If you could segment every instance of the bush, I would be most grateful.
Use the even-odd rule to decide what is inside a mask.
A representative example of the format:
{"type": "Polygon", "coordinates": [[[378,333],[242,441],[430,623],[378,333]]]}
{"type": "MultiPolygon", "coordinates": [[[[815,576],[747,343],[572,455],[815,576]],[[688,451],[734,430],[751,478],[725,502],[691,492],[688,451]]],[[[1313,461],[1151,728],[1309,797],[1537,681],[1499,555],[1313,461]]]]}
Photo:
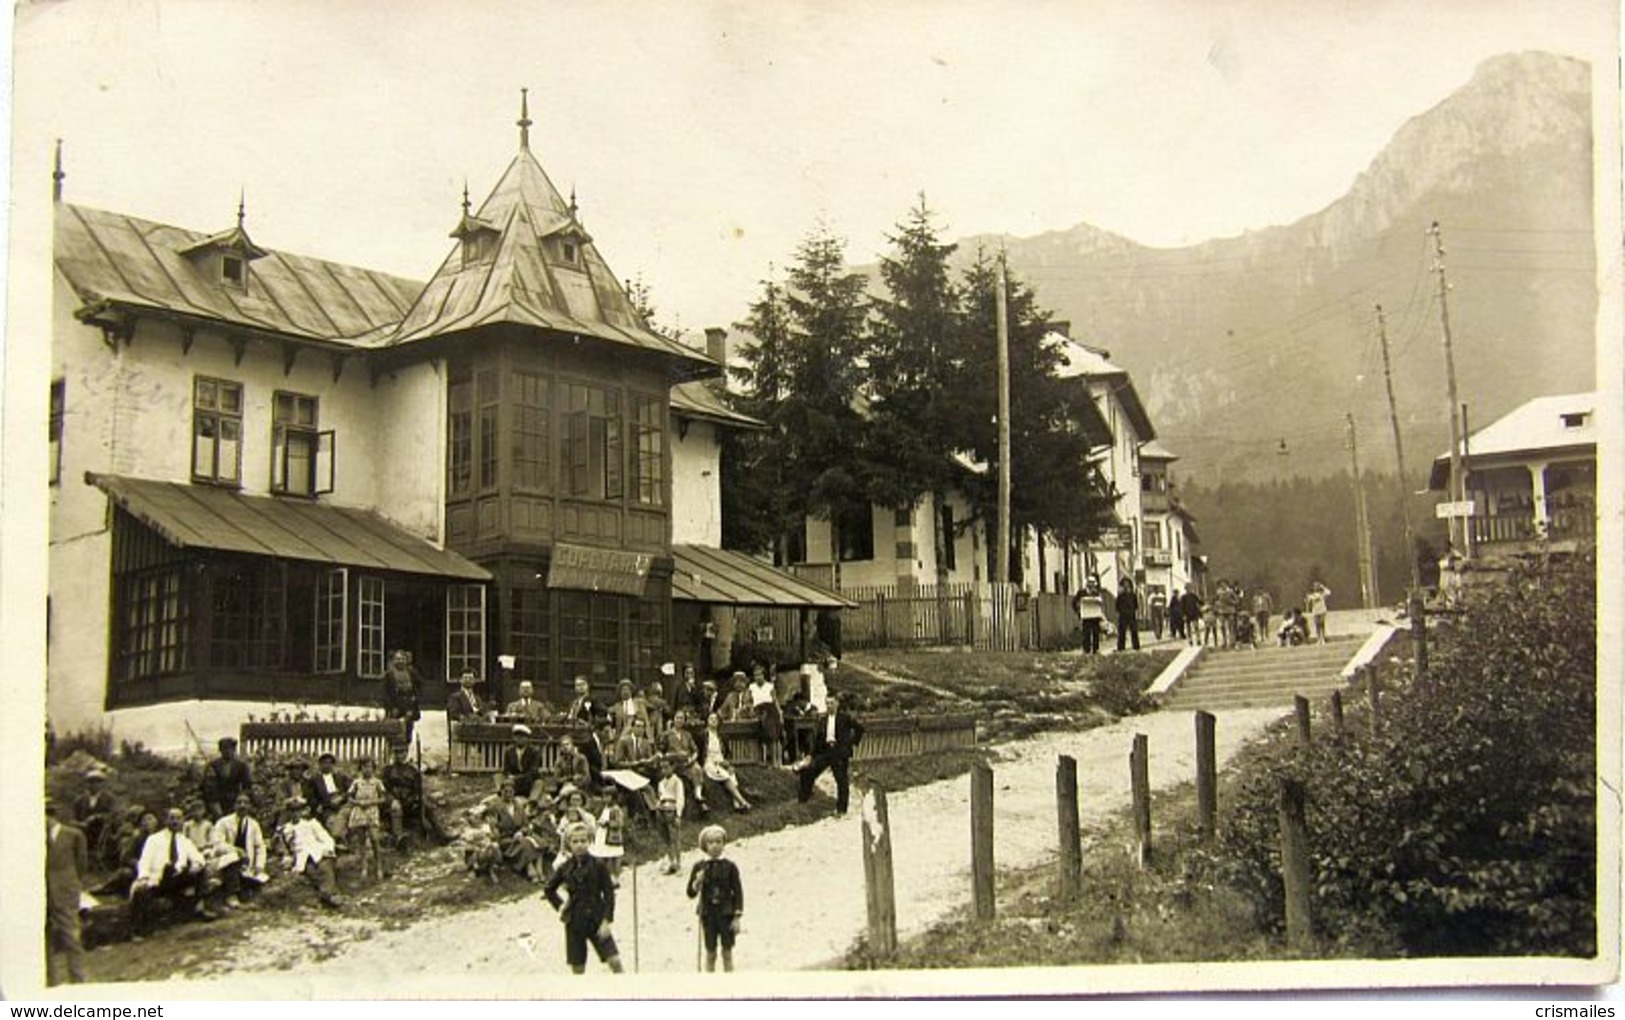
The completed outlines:
{"type": "Polygon", "coordinates": [[[1253,894],[1273,917],[1282,915],[1277,810],[1279,776],[1300,779],[1307,791],[1315,917],[1322,932],[1361,932],[1376,945],[1388,941],[1404,955],[1595,955],[1595,565],[1588,559],[1521,569],[1503,586],[1470,596],[1455,626],[1437,635],[1426,683],[1418,683],[1407,664],[1385,674],[1380,732],[1299,750],[1282,734],[1270,752],[1236,781],[1221,834],[1229,878],[1253,894]]]}
{"type": "Polygon", "coordinates": [[[46,735],[46,766],[59,764],[70,758],[77,752],[82,751],[104,763],[110,762],[113,756],[114,740],[111,727],[106,725],[87,727],[58,736],[48,724],[46,735]]]}

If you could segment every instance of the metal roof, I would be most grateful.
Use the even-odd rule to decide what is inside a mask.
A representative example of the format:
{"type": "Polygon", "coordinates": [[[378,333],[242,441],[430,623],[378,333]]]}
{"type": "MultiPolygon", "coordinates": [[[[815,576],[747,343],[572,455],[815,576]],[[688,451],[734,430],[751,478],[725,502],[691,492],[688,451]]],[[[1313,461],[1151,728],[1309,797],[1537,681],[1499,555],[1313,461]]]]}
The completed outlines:
{"type": "Polygon", "coordinates": [[[720,375],[721,367],[704,353],[650,331],[578,220],[573,206],[565,202],[529,150],[523,147],[474,216],[500,233],[493,254],[465,266],[461,244],[455,245],[405,316],[390,343],[400,345],[496,324],[512,324],[595,338],[617,345],[640,349],[668,358],[680,374],[692,378],[720,375]],[[555,235],[570,237],[577,256],[572,264],[544,240],[555,235]]]}
{"type": "MultiPolygon", "coordinates": [[[[1531,400],[1469,436],[1464,450],[1472,461],[1478,461],[1482,458],[1564,450],[1583,451],[1588,448],[1595,452],[1598,433],[1595,417],[1598,395],[1594,392],[1539,397],[1531,400]],[[1565,425],[1565,416],[1582,416],[1579,425],[1565,425]]],[[[1430,488],[1443,490],[1449,480],[1450,455],[1448,450],[1434,459],[1430,476],[1430,488]]]]}
{"type": "Polygon", "coordinates": [[[248,495],[226,488],[149,480],[86,472],[85,481],[103,490],[111,500],[179,548],[204,549],[472,581],[490,581],[490,573],[454,552],[438,548],[374,512],[295,499],[248,495]]]}
{"type": "Polygon", "coordinates": [[[1109,360],[1107,352],[1089,346],[1057,332],[1048,335],[1060,341],[1059,347],[1063,357],[1063,363],[1056,372],[1059,377],[1110,380],[1112,391],[1122,405],[1141,442],[1155,439],[1155,429],[1133,384],[1129,373],[1109,360]]]}
{"type": "Polygon", "coordinates": [[[699,545],[673,544],[674,570],[672,578],[672,596],[673,600],[756,607],[850,608],[857,604],[839,595],[740,552],[699,545]]]}
{"type": "Polygon", "coordinates": [[[246,289],[239,289],[210,276],[207,264],[188,257],[186,251],[206,249],[226,235],[210,235],[118,214],[59,202],[55,207],[54,263],[87,306],[105,301],[135,309],[222,322],[265,333],[365,347],[375,345],[406,312],[422,287],[418,282],[313,258],[268,250],[249,267],[246,289]]]}
{"type": "Polygon", "coordinates": [[[726,425],[745,428],[765,428],[766,424],[760,420],[731,409],[705,381],[692,381],[674,386],[671,390],[670,401],[673,412],[686,417],[711,421],[726,425]]]}

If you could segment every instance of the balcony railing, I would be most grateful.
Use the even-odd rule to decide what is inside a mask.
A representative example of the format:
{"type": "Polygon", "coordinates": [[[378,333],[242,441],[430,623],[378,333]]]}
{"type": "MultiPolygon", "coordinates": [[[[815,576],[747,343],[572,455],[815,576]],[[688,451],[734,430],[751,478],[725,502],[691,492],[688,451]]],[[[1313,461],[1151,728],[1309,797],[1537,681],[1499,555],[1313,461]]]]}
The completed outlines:
{"type": "MultiPolygon", "coordinates": [[[[1471,518],[1473,541],[1479,544],[1517,542],[1534,542],[1538,537],[1534,515],[1503,514],[1471,518]]],[[[1577,505],[1552,509],[1547,522],[1546,537],[1551,540],[1561,540],[1593,537],[1596,532],[1596,519],[1594,507],[1577,505]]]]}

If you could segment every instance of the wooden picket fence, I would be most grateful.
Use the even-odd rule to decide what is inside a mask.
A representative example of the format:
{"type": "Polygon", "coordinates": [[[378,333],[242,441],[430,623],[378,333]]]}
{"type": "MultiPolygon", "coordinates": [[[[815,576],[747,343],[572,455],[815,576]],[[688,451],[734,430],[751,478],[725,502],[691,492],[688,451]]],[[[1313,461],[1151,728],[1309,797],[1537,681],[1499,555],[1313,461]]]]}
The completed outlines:
{"type": "MultiPolygon", "coordinates": [[[[866,732],[854,753],[855,762],[905,757],[976,746],[975,716],[966,713],[916,716],[864,716],[860,719],[866,732]]],[[[501,771],[504,750],[512,744],[512,725],[503,723],[463,722],[456,725],[451,734],[449,766],[453,773],[492,773],[501,771]]],[[[727,758],[736,764],[755,764],[763,758],[759,727],[755,721],[723,722],[718,726],[727,758]]],[[[570,732],[568,726],[550,723],[532,726],[545,771],[556,766],[559,741],[570,732]]],[[[801,746],[808,748],[821,718],[816,717],[790,721],[786,724],[801,737],[801,746]]],[[[691,730],[697,745],[703,746],[706,731],[701,726],[691,730]]]]}
{"type": "Polygon", "coordinates": [[[981,650],[1013,651],[1029,646],[1031,625],[1025,618],[1028,600],[1016,585],[981,582],[959,582],[946,585],[912,585],[905,590],[896,585],[842,586],[839,593],[859,604],[842,613],[842,640],[846,648],[967,646],[981,650]]]}
{"type": "Polygon", "coordinates": [[[352,762],[365,757],[381,762],[388,760],[391,745],[405,739],[405,724],[398,720],[312,720],[293,722],[249,722],[241,724],[239,730],[239,751],[246,758],[263,753],[281,756],[297,755],[312,758],[331,752],[339,761],[352,762]]]}

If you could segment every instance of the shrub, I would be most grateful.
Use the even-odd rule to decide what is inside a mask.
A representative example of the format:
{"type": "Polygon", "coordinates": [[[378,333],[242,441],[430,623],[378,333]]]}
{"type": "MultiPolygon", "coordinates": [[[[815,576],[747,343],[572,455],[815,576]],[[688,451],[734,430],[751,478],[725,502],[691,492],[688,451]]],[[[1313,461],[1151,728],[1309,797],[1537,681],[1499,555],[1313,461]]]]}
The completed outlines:
{"type": "Polygon", "coordinates": [[[106,725],[87,727],[59,735],[48,725],[46,737],[46,765],[54,765],[66,761],[79,750],[105,763],[112,760],[114,741],[111,727],[106,725]]]}
{"type": "Polygon", "coordinates": [[[1389,940],[1405,955],[1595,954],[1595,585],[1592,561],[1521,568],[1505,585],[1470,596],[1455,626],[1438,634],[1426,683],[1418,683],[1407,664],[1385,676],[1382,723],[1375,738],[1362,735],[1299,750],[1281,735],[1272,750],[1235,782],[1221,836],[1230,878],[1279,919],[1282,899],[1278,850],[1278,776],[1297,778],[1307,787],[1315,918],[1323,932],[1364,932],[1374,943],[1389,940]]]}

